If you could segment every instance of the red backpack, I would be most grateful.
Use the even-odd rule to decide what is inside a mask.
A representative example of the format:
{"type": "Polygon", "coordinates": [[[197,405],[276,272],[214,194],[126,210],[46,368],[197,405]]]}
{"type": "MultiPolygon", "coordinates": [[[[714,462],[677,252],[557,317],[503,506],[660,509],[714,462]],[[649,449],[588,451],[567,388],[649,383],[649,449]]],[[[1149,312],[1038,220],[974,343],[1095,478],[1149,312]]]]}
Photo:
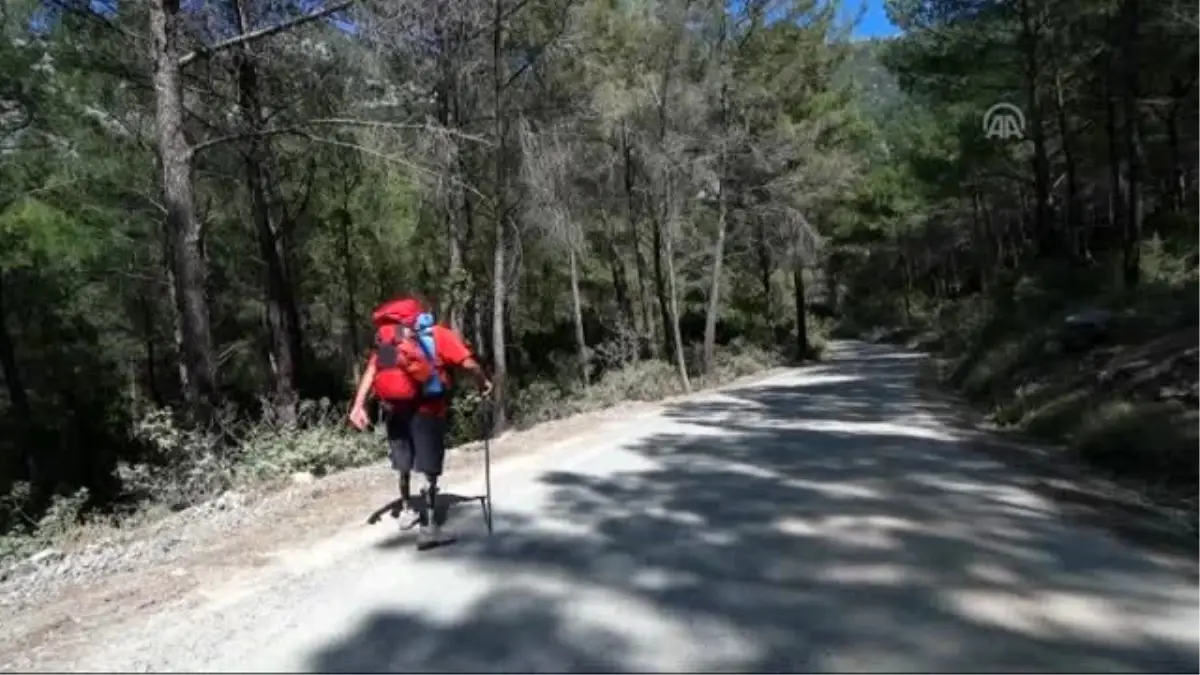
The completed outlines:
{"type": "Polygon", "coordinates": [[[374,311],[372,318],[376,328],[376,373],[372,388],[378,397],[385,400],[412,400],[418,398],[437,398],[445,393],[447,381],[436,353],[436,344],[433,338],[434,318],[414,300],[405,298],[387,302],[374,311]]]}

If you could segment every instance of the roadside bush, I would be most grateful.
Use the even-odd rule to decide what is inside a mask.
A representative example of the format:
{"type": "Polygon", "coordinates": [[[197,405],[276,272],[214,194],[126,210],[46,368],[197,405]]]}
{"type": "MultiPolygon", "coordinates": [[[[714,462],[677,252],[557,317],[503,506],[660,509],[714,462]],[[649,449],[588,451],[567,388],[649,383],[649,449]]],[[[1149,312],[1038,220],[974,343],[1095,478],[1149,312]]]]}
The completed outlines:
{"type": "MultiPolygon", "coordinates": [[[[172,409],[149,409],[134,424],[133,435],[146,447],[140,460],[119,462],[117,471],[124,490],[134,503],[134,509],[115,518],[113,525],[150,520],[164,510],[180,510],[212,500],[227,490],[270,487],[301,471],[319,476],[381,460],[385,455],[380,428],[373,433],[358,433],[347,427],[344,410],[326,400],[301,402],[296,425],[282,423],[269,413],[275,407],[263,401],[264,416],[257,421],[236,423],[231,411],[223,411],[209,431],[181,427],[172,409]]],[[[610,369],[587,388],[567,377],[530,382],[510,394],[511,426],[522,428],[631,401],[653,401],[684,393],[674,364],[660,360],[640,360],[610,369]]],[[[38,521],[25,516],[20,509],[27,500],[19,484],[0,500],[0,517],[10,524],[9,534],[0,538],[0,558],[28,556],[86,522],[87,490],[58,497],[38,521]]],[[[713,373],[692,376],[693,389],[713,386],[785,363],[782,355],[738,339],[717,351],[713,373]]],[[[450,442],[456,445],[478,439],[481,428],[481,399],[475,391],[467,389],[452,399],[450,442]]],[[[618,348],[614,359],[626,358],[618,348]]],[[[823,333],[814,331],[814,345],[823,333]]],[[[576,372],[567,363],[563,371],[576,372]]]]}
{"type": "Polygon", "coordinates": [[[1197,451],[1197,421],[1195,412],[1175,402],[1146,402],[1110,401],[1090,411],[1085,415],[1072,443],[1073,449],[1090,462],[1114,472],[1194,488],[1200,468],[1197,451]]]}

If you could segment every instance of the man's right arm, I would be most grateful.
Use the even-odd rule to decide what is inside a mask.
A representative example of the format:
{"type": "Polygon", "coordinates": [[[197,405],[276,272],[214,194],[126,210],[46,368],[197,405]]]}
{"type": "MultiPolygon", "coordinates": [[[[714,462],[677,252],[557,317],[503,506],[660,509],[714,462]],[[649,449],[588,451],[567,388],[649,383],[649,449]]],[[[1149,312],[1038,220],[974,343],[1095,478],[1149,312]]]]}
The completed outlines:
{"type": "Polygon", "coordinates": [[[462,362],[460,367],[470,373],[476,381],[477,387],[484,396],[490,396],[492,389],[492,383],[484,371],[481,365],[477,362],[473,356],[469,356],[462,362]]]}
{"type": "Polygon", "coordinates": [[[492,384],[483,369],[470,350],[462,336],[452,329],[446,329],[442,332],[439,350],[443,359],[450,364],[468,372],[475,379],[477,387],[486,396],[490,394],[492,389],[492,384]]]}

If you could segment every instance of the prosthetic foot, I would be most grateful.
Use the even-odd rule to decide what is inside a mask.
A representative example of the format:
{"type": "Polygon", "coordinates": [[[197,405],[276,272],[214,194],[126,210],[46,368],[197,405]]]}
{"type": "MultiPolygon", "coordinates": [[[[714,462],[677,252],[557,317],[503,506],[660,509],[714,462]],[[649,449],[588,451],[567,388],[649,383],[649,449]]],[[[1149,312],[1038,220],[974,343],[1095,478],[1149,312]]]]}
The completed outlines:
{"type": "Polygon", "coordinates": [[[405,531],[410,530],[419,525],[421,521],[421,512],[417,509],[412,500],[404,500],[402,504],[392,512],[392,517],[400,521],[399,527],[401,531],[405,531]]]}
{"type": "Polygon", "coordinates": [[[422,492],[423,507],[418,520],[420,527],[418,534],[416,547],[418,551],[423,551],[454,542],[454,537],[444,532],[442,528],[443,524],[438,516],[438,511],[436,507],[437,487],[435,478],[430,478],[422,492]]]}

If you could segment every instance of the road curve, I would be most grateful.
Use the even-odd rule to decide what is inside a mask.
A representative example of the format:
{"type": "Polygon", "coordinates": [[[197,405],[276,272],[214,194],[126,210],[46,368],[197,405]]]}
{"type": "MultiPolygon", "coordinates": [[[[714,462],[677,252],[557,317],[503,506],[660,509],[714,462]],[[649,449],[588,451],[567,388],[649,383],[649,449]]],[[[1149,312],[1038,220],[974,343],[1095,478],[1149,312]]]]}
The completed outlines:
{"type": "MultiPolygon", "coordinates": [[[[574,446],[517,457],[496,465],[493,478],[496,534],[488,539],[475,509],[465,502],[452,515],[459,543],[421,554],[389,524],[355,530],[296,558],[291,573],[177,615],[158,616],[136,631],[146,637],[96,648],[90,667],[115,670],[351,672],[645,672],[649,671],[796,672],[1198,672],[1197,583],[1099,530],[1070,522],[1017,471],[972,451],[918,396],[912,382],[920,357],[891,347],[837,342],[822,365],[790,371],[754,385],[690,397],[641,417],[607,425],[574,446]]],[[[451,485],[450,492],[470,496],[480,485],[451,485]]]]}

